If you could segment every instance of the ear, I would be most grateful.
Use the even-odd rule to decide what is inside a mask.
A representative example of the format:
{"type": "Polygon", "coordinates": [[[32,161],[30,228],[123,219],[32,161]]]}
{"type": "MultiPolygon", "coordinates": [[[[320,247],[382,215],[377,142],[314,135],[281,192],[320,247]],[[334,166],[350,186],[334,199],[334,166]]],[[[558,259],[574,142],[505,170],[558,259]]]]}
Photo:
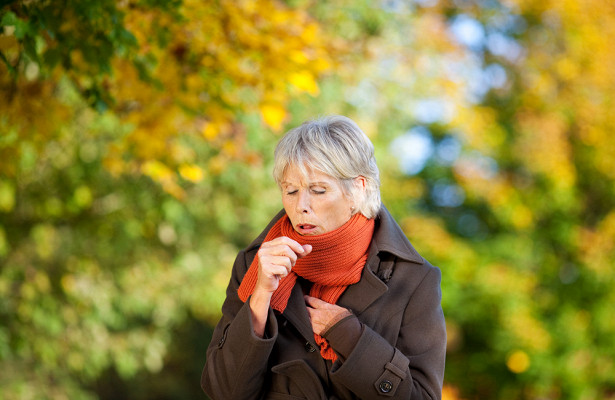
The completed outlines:
{"type": "Polygon", "coordinates": [[[353,182],[355,186],[361,193],[365,193],[366,189],[367,181],[365,177],[363,176],[359,176],[355,178],[354,178],[353,182]]]}
{"type": "Polygon", "coordinates": [[[359,176],[353,179],[354,190],[353,191],[355,195],[353,197],[353,202],[352,200],[353,205],[352,209],[354,210],[358,205],[362,204],[366,194],[366,190],[367,182],[366,178],[363,176],[359,176]]]}

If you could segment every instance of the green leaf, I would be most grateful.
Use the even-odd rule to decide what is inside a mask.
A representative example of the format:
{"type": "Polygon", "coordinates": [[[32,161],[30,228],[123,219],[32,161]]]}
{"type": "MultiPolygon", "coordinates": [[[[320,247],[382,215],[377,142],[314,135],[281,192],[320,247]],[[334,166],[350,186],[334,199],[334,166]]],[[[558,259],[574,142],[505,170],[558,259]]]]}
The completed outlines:
{"type": "Polygon", "coordinates": [[[13,184],[9,181],[0,181],[0,212],[8,212],[12,211],[15,205],[15,188],[13,184]]]}
{"type": "Polygon", "coordinates": [[[0,20],[0,26],[4,27],[5,33],[7,27],[13,27],[14,29],[13,35],[18,39],[23,39],[26,35],[30,33],[30,26],[27,22],[19,19],[13,12],[9,11],[4,14],[0,20]]]}

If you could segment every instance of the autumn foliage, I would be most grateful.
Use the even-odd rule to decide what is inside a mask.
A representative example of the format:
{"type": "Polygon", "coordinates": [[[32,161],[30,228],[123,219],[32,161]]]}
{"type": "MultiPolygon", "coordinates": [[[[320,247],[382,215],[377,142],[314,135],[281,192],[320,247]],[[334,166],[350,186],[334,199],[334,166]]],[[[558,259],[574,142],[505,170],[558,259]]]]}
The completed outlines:
{"type": "Polygon", "coordinates": [[[236,250],[248,244],[282,205],[270,174],[273,147],[285,129],[314,116],[338,112],[354,118],[374,142],[381,171],[383,199],[419,252],[443,270],[443,304],[449,333],[444,399],[615,399],[615,323],[611,313],[615,299],[615,143],[610,136],[615,125],[615,51],[615,6],[601,0],[415,1],[248,1],[0,1],[0,297],[0,397],[4,399],[193,398],[200,396],[198,381],[212,324],[216,322],[236,250]]]}

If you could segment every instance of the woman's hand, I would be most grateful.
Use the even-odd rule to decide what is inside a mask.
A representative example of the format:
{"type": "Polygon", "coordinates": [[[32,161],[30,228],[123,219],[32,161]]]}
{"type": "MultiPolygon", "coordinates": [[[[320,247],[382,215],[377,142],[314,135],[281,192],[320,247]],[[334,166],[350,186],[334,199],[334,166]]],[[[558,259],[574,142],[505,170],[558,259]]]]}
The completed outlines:
{"type": "Polygon", "coordinates": [[[332,304],[326,302],[317,298],[307,295],[304,296],[304,297],[314,333],[322,336],[328,329],[347,316],[352,314],[348,309],[332,304]]]}
{"type": "Polygon", "coordinates": [[[309,254],[312,249],[312,245],[302,245],[295,241],[287,237],[279,237],[262,244],[257,254],[259,263],[258,266],[258,277],[254,292],[270,293],[271,295],[278,288],[280,279],[288,275],[297,260],[309,254]]]}
{"type": "Polygon", "coordinates": [[[278,287],[280,281],[283,277],[287,276],[298,259],[308,255],[312,250],[312,245],[302,245],[295,241],[287,237],[279,237],[262,244],[257,254],[258,260],[258,276],[256,284],[250,300],[250,307],[252,314],[252,320],[254,333],[259,337],[263,337],[265,329],[269,307],[272,295],[278,287]]]}

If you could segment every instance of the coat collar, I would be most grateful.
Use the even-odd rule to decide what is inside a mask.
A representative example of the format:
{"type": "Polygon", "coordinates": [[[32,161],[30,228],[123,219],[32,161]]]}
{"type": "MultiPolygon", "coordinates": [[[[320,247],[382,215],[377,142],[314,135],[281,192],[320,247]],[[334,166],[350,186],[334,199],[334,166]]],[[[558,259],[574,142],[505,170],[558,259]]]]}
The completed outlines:
{"type": "Polygon", "coordinates": [[[380,211],[376,219],[376,226],[373,240],[369,251],[370,255],[381,255],[381,253],[388,253],[404,260],[419,264],[423,264],[424,260],[409,242],[406,236],[385,206],[382,206],[380,211]]]}

